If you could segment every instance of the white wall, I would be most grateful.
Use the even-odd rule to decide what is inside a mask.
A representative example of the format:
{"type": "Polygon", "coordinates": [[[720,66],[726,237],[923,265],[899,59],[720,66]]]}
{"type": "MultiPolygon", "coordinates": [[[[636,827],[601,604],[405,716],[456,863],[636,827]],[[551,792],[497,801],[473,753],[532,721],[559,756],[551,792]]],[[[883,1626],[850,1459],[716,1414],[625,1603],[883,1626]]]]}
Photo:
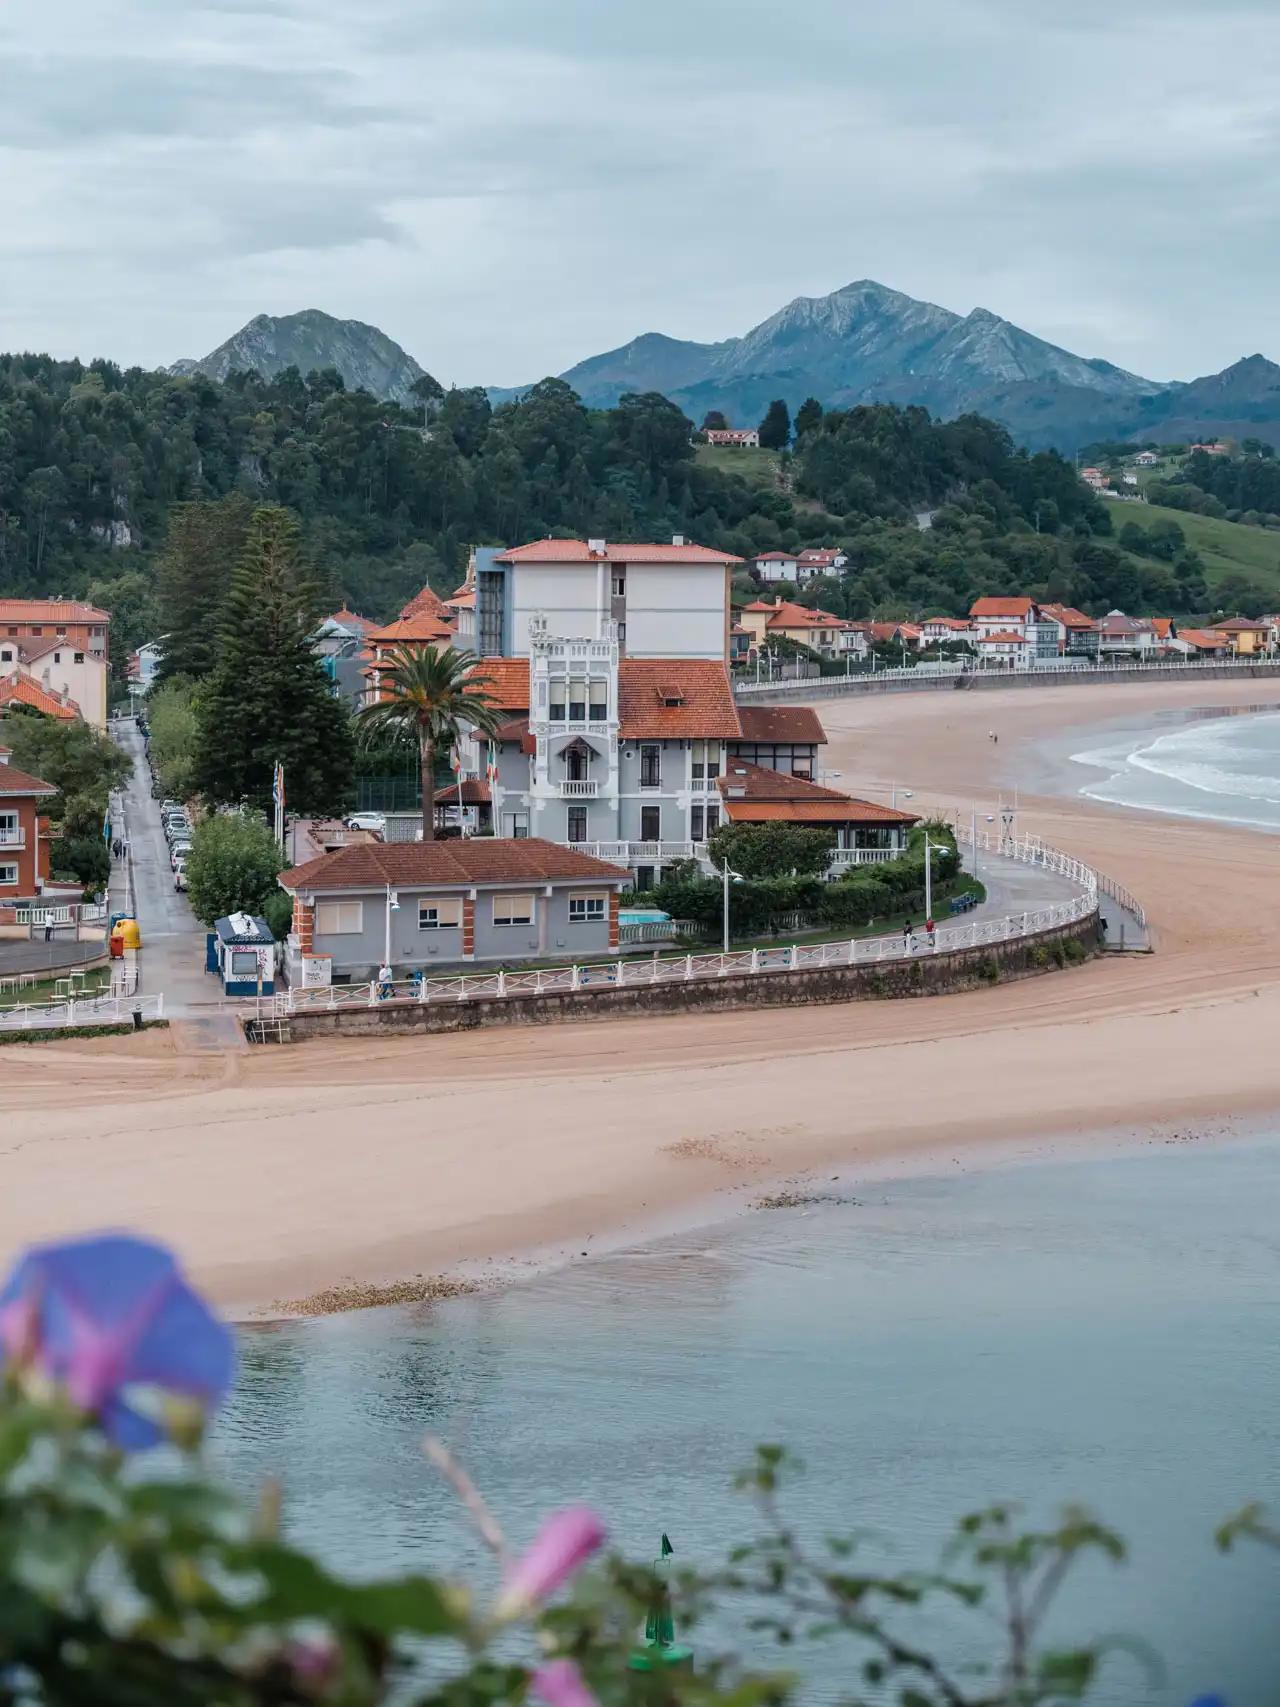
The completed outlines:
{"type": "MultiPolygon", "coordinates": [[[[597,631],[598,566],[593,564],[567,565],[517,563],[512,566],[508,581],[511,604],[511,648],[513,656],[529,655],[529,621],[535,615],[546,615],[549,633],[568,638],[595,638],[597,631]]],[[[609,614],[609,564],[603,565],[605,616],[609,614]]]]}
{"type": "Polygon", "coordinates": [[[107,685],[108,667],[104,657],[87,652],[82,654],[83,663],[75,664],[76,648],[69,643],[58,645],[54,650],[33,661],[29,671],[42,685],[53,688],[75,700],[85,721],[94,727],[102,728],[106,725],[108,704],[107,685]]]}
{"type": "Polygon", "coordinates": [[[729,578],[723,564],[687,564],[655,565],[631,564],[627,568],[625,653],[633,657],[726,658],[729,578]]]}

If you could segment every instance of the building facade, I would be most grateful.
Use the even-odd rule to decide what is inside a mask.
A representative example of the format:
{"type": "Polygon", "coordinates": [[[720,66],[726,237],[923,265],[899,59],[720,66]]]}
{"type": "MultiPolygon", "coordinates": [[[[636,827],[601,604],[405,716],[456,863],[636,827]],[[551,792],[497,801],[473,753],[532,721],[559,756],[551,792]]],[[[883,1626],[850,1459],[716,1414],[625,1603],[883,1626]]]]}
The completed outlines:
{"type": "Polygon", "coordinates": [[[20,669],[51,694],[74,702],[82,719],[99,729],[106,726],[108,711],[109,613],[79,601],[0,598],[0,676],[20,669]]]}
{"type": "Polygon", "coordinates": [[[46,822],[40,817],[45,804],[57,791],[52,785],[18,770],[9,763],[10,749],[0,746],[0,903],[35,899],[47,883],[49,875],[49,842],[46,822]]]}

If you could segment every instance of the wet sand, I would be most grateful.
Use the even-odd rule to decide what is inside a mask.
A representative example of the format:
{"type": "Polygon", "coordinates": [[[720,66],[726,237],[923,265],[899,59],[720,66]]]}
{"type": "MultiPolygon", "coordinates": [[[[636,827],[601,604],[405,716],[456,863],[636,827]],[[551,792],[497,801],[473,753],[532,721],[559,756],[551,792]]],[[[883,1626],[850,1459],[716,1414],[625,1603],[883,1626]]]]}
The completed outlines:
{"type": "Polygon", "coordinates": [[[0,1062],[0,1256],[37,1237],[108,1225],[142,1228],[177,1245],[199,1281],[230,1310],[257,1312],[343,1284],[381,1284],[454,1272],[480,1279],[745,1208],[769,1182],[814,1170],[903,1168],[1103,1142],[1156,1127],[1222,1130],[1224,1120],[1265,1117],[1280,1107],[1274,1040],[1280,1020],[1280,927],[1272,904],[1280,846],[1274,836],[1027,793],[1038,742],[1151,709],[1280,702],[1280,683],[1215,683],[1049,688],[982,694],[889,695],[821,706],[830,741],[824,761],[852,794],[912,786],[915,807],[993,812],[998,791],[1021,782],[1019,827],[1082,856],[1134,891],[1145,904],[1159,948],[1153,957],[1115,957],[1002,988],[922,1000],[619,1021],[433,1039],[349,1040],[225,1057],[182,1056],[163,1035],[4,1049],[0,1062]]]}

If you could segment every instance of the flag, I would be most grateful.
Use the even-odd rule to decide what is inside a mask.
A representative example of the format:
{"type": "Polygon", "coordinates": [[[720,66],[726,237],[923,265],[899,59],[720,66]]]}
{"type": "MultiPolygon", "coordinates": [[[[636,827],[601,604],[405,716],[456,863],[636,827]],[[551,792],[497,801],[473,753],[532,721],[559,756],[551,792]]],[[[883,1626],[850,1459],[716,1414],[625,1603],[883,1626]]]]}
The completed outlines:
{"type": "Polygon", "coordinates": [[[451,768],[460,778],[462,769],[462,758],[459,746],[453,749],[451,760],[451,768]]]}
{"type": "Polygon", "coordinates": [[[496,757],[496,751],[492,742],[487,745],[486,781],[491,786],[497,781],[498,769],[496,757]]]}

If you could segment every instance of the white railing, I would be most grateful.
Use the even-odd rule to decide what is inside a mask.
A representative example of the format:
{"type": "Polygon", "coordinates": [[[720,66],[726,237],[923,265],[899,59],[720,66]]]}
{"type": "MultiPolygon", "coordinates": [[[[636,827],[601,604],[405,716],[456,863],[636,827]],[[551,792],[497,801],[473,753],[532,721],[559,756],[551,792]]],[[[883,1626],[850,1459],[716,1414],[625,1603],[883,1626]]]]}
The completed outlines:
{"type": "Polygon", "coordinates": [[[875,847],[855,848],[837,848],[832,850],[829,860],[829,870],[839,870],[848,866],[875,863],[885,863],[901,857],[907,852],[906,848],[875,847]]]}
{"type": "Polygon", "coordinates": [[[22,827],[14,828],[0,827],[0,847],[6,848],[21,849],[25,848],[26,842],[25,831],[22,827]]]}
{"type": "Polygon", "coordinates": [[[1280,671],[1280,657],[1273,655],[1234,657],[1194,658],[1145,662],[1124,662],[1105,660],[1098,663],[1063,658],[1055,662],[1039,662],[1026,669],[999,670],[970,666],[921,665],[837,675],[754,682],[738,680],[733,689],[738,696],[781,691],[837,694],[885,682],[935,680],[940,677],[968,675],[983,680],[1020,680],[1055,675],[1083,678],[1118,674],[1174,677],[1184,672],[1211,672],[1234,669],[1280,671]]]}
{"type": "Polygon", "coordinates": [[[598,780],[573,779],[561,779],[558,785],[560,796],[566,798],[595,798],[599,795],[600,784],[598,780]]]}
{"type": "Polygon", "coordinates": [[[687,859],[708,860],[706,843],[667,841],[602,841],[565,844],[601,860],[614,862],[661,861],[687,859]]]}
{"type": "Polygon", "coordinates": [[[930,936],[922,932],[808,944],[612,961],[556,967],[420,978],[383,985],[375,982],[313,990],[289,990],[256,1000],[257,1017],[278,1018],[295,1014],[400,1005],[455,1003],[564,992],[593,991],[837,967],[879,965],[992,946],[1066,927],[1089,917],[1097,910],[1098,875],[1081,860],[1028,838],[1016,841],[979,831],[978,849],[1050,871],[1079,885],[1079,894],[1056,905],[1019,912],[1000,918],[939,926],[930,936]]]}
{"type": "Polygon", "coordinates": [[[135,1010],[140,1011],[143,1019],[163,1019],[163,993],[148,997],[121,993],[96,996],[66,997],[38,1004],[25,1004],[0,1010],[0,1030],[37,1030],[64,1027],[80,1027],[131,1022],[135,1010]]]}
{"type": "Polygon", "coordinates": [[[622,922],[619,927],[619,938],[622,945],[633,944],[670,942],[676,933],[676,926],[672,920],[637,923],[622,922]]]}

